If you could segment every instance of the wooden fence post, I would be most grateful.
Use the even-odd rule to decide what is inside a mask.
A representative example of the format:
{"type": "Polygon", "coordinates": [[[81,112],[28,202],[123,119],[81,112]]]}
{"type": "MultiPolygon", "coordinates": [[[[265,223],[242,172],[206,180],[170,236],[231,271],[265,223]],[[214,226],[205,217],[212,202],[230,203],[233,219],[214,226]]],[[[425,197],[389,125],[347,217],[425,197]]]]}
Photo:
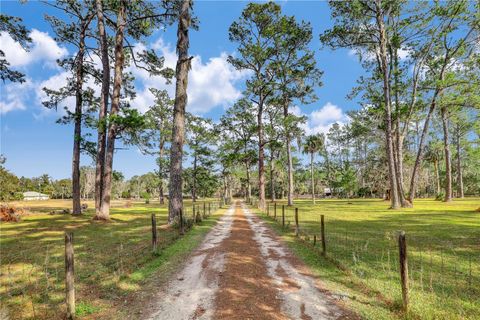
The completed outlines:
{"type": "Polygon", "coordinates": [[[65,232],[65,280],[66,294],[67,316],[68,320],[74,319],[75,315],[75,299],[74,276],[74,259],[73,236],[73,232],[65,232]]]}
{"type": "Polygon", "coordinates": [[[274,206],[274,218],[276,221],[277,211],[277,205],[275,201],[274,206]]]}
{"type": "Polygon", "coordinates": [[[197,205],[196,213],[196,215],[197,213],[196,218],[198,217],[199,218],[198,221],[199,222],[203,221],[202,220],[200,205],[197,205]]]}
{"type": "Polygon", "coordinates": [[[180,234],[183,235],[184,233],[184,223],[183,212],[183,208],[180,208],[180,219],[179,223],[180,229],[180,234]]]}
{"type": "Polygon", "coordinates": [[[205,219],[206,215],[206,204],[204,201],[203,206],[203,216],[205,219]]]}
{"type": "Polygon", "coordinates": [[[285,225],[285,205],[282,205],[282,227],[286,226],[285,225]]]}
{"type": "Polygon", "coordinates": [[[313,235],[313,246],[316,246],[316,240],[317,242],[316,236],[317,235],[313,235]]]}
{"type": "Polygon", "coordinates": [[[321,215],[321,232],[322,250],[322,255],[325,256],[326,254],[326,247],[325,232],[324,215],[321,215]]]}
{"type": "Polygon", "coordinates": [[[155,213],[151,215],[152,234],[152,249],[153,253],[156,253],[157,251],[157,245],[158,241],[157,236],[156,219],[155,213]]]}
{"type": "Polygon", "coordinates": [[[194,202],[192,209],[193,209],[193,224],[197,223],[196,222],[196,207],[194,202]]]}
{"type": "Polygon", "coordinates": [[[211,215],[211,202],[209,202],[208,205],[208,215],[211,215]]]}
{"type": "Polygon", "coordinates": [[[267,203],[267,218],[269,215],[270,208],[269,210],[270,206],[270,203],[267,203]]]}
{"type": "Polygon", "coordinates": [[[409,289],[408,278],[408,267],[407,246],[405,232],[401,231],[398,238],[399,252],[400,272],[402,292],[403,308],[406,313],[408,310],[409,299],[408,294],[409,289]]]}
{"type": "Polygon", "coordinates": [[[299,228],[298,213],[298,208],[295,208],[295,229],[296,227],[295,231],[297,238],[299,235],[299,228]]]}

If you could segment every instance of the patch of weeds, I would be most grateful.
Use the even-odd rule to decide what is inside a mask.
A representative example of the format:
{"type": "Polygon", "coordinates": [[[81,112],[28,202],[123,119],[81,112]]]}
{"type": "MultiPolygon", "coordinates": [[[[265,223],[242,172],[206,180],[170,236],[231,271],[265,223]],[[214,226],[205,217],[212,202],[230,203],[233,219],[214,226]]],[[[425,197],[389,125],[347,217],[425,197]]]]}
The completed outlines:
{"type": "Polygon", "coordinates": [[[97,306],[94,306],[87,302],[81,301],[76,304],[75,312],[77,316],[84,316],[92,314],[97,312],[101,310],[101,308],[97,306]]]}

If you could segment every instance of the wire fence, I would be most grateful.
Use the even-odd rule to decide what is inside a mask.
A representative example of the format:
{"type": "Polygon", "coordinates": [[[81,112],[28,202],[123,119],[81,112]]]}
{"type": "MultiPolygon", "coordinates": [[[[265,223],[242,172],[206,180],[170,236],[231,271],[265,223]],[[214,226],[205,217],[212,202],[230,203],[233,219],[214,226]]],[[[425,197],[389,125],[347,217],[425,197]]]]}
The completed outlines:
{"type": "MultiPolygon", "coordinates": [[[[75,272],[74,276],[77,305],[77,311],[83,312],[84,301],[106,296],[108,301],[119,299],[130,293],[137,280],[143,276],[140,270],[151,261],[163,250],[182,236],[179,228],[163,224],[157,225],[153,223],[161,215],[155,214],[143,214],[139,217],[120,224],[91,223],[87,226],[70,224],[69,229],[44,227],[45,230],[39,230],[35,222],[21,230],[17,238],[7,240],[15,243],[8,244],[9,251],[2,249],[0,268],[0,318],[21,319],[27,318],[38,319],[65,319],[66,311],[66,269],[64,233],[73,235],[73,245],[75,272]]],[[[222,208],[223,203],[219,201],[209,201],[207,202],[198,202],[183,209],[191,216],[187,217],[191,222],[184,227],[187,233],[191,226],[222,208]],[[194,209],[199,218],[193,220],[194,209]]],[[[87,306],[87,312],[95,311],[95,306],[87,306]]]]}
{"type": "Polygon", "coordinates": [[[373,225],[370,231],[353,224],[323,215],[302,214],[301,208],[274,203],[268,203],[264,213],[268,219],[272,219],[282,226],[285,232],[294,232],[300,240],[309,247],[333,262],[341,269],[358,279],[376,296],[395,308],[401,308],[414,314],[431,314],[438,318],[449,318],[448,314],[454,314],[461,319],[478,319],[480,307],[480,232],[478,237],[449,236],[444,238],[406,232],[407,257],[405,257],[407,277],[405,281],[407,297],[402,297],[401,260],[399,242],[401,231],[377,231],[373,225]]]}

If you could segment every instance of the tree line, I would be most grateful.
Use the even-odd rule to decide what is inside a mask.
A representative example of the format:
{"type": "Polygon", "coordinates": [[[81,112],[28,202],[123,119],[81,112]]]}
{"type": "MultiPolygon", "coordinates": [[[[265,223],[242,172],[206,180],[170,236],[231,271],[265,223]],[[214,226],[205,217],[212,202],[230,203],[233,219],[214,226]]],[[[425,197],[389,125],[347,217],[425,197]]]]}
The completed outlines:
{"type": "MultiPolygon", "coordinates": [[[[60,179],[54,179],[47,174],[32,178],[24,177],[18,177],[1,167],[0,170],[0,177],[3,184],[0,193],[0,201],[7,201],[22,200],[24,192],[32,191],[48,195],[52,199],[72,199],[72,180],[68,178],[60,179]]],[[[151,200],[156,200],[162,204],[166,194],[166,189],[159,188],[160,185],[165,185],[165,180],[160,184],[160,178],[157,171],[149,172],[126,179],[123,173],[114,170],[112,177],[112,199],[126,199],[141,200],[147,202],[151,200]]],[[[80,197],[82,201],[95,199],[95,167],[91,166],[82,166],[80,169],[80,197]]],[[[215,175],[207,177],[201,176],[197,182],[200,187],[194,199],[205,198],[216,196],[220,179],[215,175]]],[[[184,193],[191,195],[193,183],[191,180],[193,168],[186,168],[183,175],[184,182],[184,193]]]]}
{"type": "Polygon", "coordinates": [[[224,123],[235,123],[237,130],[230,128],[227,135],[234,141],[224,143],[226,172],[233,175],[232,163],[242,163],[245,167],[245,182],[247,191],[251,189],[249,166],[256,161],[259,206],[264,209],[266,198],[266,180],[265,159],[270,163],[270,198],[275,201],[278,176],[283,175],[284,184],[283,188],[290,206],[298,180],[306,170],[300,165],[294,170],[295,161],[292,157],[292,137],[299,139],[297,150],[310,155],[310,191],[315,199],[315,179],[338,195],[351,196],[383,195],[391,201],[391,208],[411,207],[417,196],[434,195],[447,202],[452,201],[455,184],[457,197],[463,197],[465,193],[478,194],[479,188],[479,99],[480,67],[478,2],[462,1],[427,2],[389,1],[329,1],[333,26],[318,36],[324,49],[349,49],[357,55],[365,72],[348,96],[360,104],[359,110],[349,112],[348,124],[336,124],[326,133],[305,137],[301,125],[306,119],[289,110],[294,105],[314,102],[316,98],[312,89],[320,85],[321,72],[317,69],[314,57],[307,45],[313,39],[311,25],[281,13],[281,7],[271,2],[264,4],[248,4],[237,21],[233,22],[229,31],[230,40],[236,44],[239,55],[230,57],[230,62],[238,69],[251,71],[242,100],[226,112],[224,123]],[[320,166],[314,166],[314,157],[318,153],[323,160],[320,166]],[[452,165],[453,156],[457,165],[452,165]]]}
{"type": "MultiPolygon", "coordinates": [[[[58,40],[76,47],[74,54],[58,62],[70,75],[66,86],[56,90],[44,88],[48,96],[44,107],[57,109],[73,99],[75,105],[67,107],[59,123],[74,123],[71,190],[74,214],[81,214],[80,202],[86,182],[82,182],[81,152],[91,155],[95,164],[93,183],[91,170],[89,183],[94,189],[96,219],[108,219],[111,199],[122,195],[115,192],[119,174],[112,170],[117,141],[138,147],[143,153],[156,155],[157,170],[145,177],[144,189],[132,195],[156,194],[162,204],[168,189],[169,222],[179,218],[186,192],[194,199],[218,193],[227,198],[235,196],[258,197],[259,208],[265,208],[267,197],[273,200],[283,196],[291,206],[296,196],[310,194],[313,199],[327,190],[335,196],[382,196],[390,199],[392,208],[411,207],[416,197],[433,195],[449,202],[455,196],[480,193],[479,114],[480,53],[478,3],[466,1],[425,2],[415,3],[404,1],[369,1],[329,2],[333,27],[315,36],[309,23],[284,14],[281,7],[273,2],[248,4],[228,30],[229,39],[236,47],[237,54],[228,57],[229,63],[237,69],[249,71],[242,97],[216,121],[188,113],[188,74],[193,57],[189,55],[189,31],[200,27],[193,11],[193,1],[147,1],[103,0],[77,1],[69,0],[46,4],[64,13],[65,18],[46,16],[58,40]],[[348,49],[357,55],[364,72],[348,96],[360,105],[358,110],[348,112],[348,122],[334,124],[326,133],[306,132],[307,118],[295,111],[297,106],[315,103],[318,99],[315,92],[322,84],[322,73],[310,44],[320,39],[322,50],[348,49]],[[128,68],[130,64],[175,85],[175,97],[157,88],[149,88],[156,100],[144,115],[131,107],[130,102],[135,95],[134,77],[128,68]],[[177,62],[174,70],[164,66],[164,59],[153,50],[134,51],[132,43],[147,39],[155,29],[177,27],[177,62]],[[183,168],[187,155],[191,162],[189,168],[183,168]]],[[[2,14],[0,30],[7,32],[27,49],[30,39],[20,19],[2,14]]],[[[2,81],[24,81],[24,74],[12,69],[0,52],[2,81]]]]}

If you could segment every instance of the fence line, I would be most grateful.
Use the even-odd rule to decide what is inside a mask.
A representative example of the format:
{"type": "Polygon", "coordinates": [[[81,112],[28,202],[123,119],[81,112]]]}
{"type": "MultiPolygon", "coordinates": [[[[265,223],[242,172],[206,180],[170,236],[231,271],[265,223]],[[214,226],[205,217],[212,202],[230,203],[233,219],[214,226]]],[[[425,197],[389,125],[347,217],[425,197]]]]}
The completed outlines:
{"type": "Polygon", "coordinates": [[[470,246],[456,247],[454,238],[446,242],[441,239],[408,234],[402,231],[370,232],[352,230],[348,223],[340,221],[343,228],[337,227],[339,220],[327,220],[325,215],[318,215],[319,222],[302,220],[301,208],[282,205],[281,220],[277,219],[277,202],[267,203],[265,212],[266,218],[280,225],[284,232],[292,232],[298,239],[307,244],[321,255],[331,260],[342,269],[352,273],[362,281],[366,281],[369,287],[379,292],[388,300],[393,302],[399,300],[405,312],[411,310],[410,305],[416,304],[417,309],[425,307],[417,302],[434,300],[437,305],[448,304],[453,309],[466,315],[476,314],[480,305],[478,298],[480,294],[480,255],[476,255],[474,250],[479,248],[480,239],[472,239],[470,246]],[[317,243],[317,235],[320,240],[320,248],[317,243]]]}
{"type": "Polygon", "coordinates": [[[158,214],[151,214],[150,223],[137,225],[140,229],[128,227],[128,233],[121,229],[105,229],[105,233],[108,243],[99,242],[93,237],[86,237],[80,232],[67,231],[60,237],[47,237],[44,253],[38,254],[39,247],[26,247],[17,253],[10,256],[2,255],[1,299],[22,296],[30,313],[35,318],[52,319],[61,316],[72,320],[75,316],[75,301],[79,298],[75,294],[75,280],[92,278],[91,282],[97,282],[101,279],[94,279],[97,268],[107,268],[113,279],[122,279],[128,274],[137,270],[159,252],[182,236],[182,226],[187,233],[193,226],[223,207],[229,201],[202,201],[194,204],[195,208],[185,206],[178,223],[168,232],[157,232],[162,226],[157,225],[158,214]],[[193,219],[192,210],[196,211],[200,220],[193,219]],[[146,227],[151,227],[151,233],[144,233],[146,227]],[[92,264],[91,255],[99,258],[92,264]],[[65,267],[61,267],[63,258],[65,267]],[[117,250],[111,249],[116,246],[117,250]],[[128,237],[128,241],[123,238],[128,237]]]}

